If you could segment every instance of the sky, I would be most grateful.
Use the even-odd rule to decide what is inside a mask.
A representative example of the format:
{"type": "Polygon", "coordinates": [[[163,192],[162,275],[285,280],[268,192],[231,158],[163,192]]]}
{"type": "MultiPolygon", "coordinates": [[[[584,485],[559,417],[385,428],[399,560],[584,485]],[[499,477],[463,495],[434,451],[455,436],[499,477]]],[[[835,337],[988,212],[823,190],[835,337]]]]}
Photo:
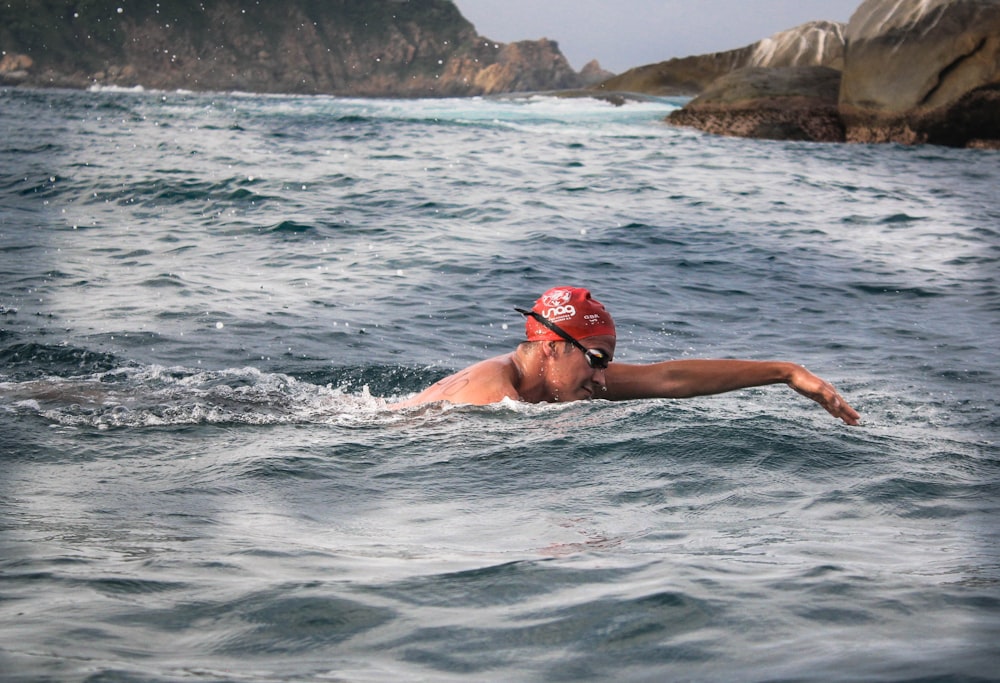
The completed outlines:
{"type": "Polygon", "coordinates": [[[474,24],[480,35],[503,43],[545,37],[556,41],[573,68],[579,70],[592,59],[598,59],[603,68],[618,73],[634,67],[669,59],[739,48],[779,32],[813,20],[847,21],[863,0],[453,0],[463,15],[474,24]]]}

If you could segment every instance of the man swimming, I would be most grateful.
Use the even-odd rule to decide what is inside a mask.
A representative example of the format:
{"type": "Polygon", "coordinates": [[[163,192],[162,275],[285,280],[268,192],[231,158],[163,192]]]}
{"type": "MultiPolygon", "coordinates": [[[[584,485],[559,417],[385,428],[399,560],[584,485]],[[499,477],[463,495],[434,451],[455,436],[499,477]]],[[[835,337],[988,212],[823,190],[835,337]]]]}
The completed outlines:
{"type": "Polygon", "coordinates": [[[508,399],[529,402],[562,402],[597,398],[612,400],[652,398],[684,398],[721,393],[749,387],[782,383],[818,403],[832,415],[851,425],[859,424],[859,415],[838,393],[832,385],[799,365],[787,362],[716,359],[676,360],[641,365],[612,362],[616,345],[615,325],[610,314],[585,288],[557,287],[546,291],[535,303],[531,310],[515,309],[526,317],[526,339],[514,352],[482,361],[441,380],[415,396],[391,407],[400,408],[441,401],[457,404],[485,405],[508,399]]]}

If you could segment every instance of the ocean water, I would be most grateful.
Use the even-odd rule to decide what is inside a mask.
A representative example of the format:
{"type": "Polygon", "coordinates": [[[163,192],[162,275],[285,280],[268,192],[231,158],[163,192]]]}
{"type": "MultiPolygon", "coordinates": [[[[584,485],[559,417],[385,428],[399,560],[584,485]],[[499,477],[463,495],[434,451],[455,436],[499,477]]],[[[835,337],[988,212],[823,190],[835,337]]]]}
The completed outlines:
{"type": "Polygon", "coordinates": [[[618,107],[596,100],[543,97],[414,101],[120,91],[0,90],[0,679],[7,681],[1000,681],[1000,407],[1000,154],[927,147],[828,145],[726,139],[669,127],[661,121],[679,100],[647,99],[618,107]],[[456,369],[515,347],[524,327],[515,311],[558,283],[586,286],[613,312],[619,327],[618,359],[632,363],[690,356],[796,360],[834,383],[863,416],[863,425],[849,428],[783,386],[695,399],[385,410],[386,400],[411,394],[456,369]]]}

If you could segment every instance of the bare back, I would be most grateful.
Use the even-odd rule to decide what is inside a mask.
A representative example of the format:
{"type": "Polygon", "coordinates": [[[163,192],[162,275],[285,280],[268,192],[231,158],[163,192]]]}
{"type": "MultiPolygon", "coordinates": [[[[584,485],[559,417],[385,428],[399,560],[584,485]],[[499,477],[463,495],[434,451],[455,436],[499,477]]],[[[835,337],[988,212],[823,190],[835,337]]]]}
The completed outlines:
{"type": "Polygon", "coordinates": [[[444,401],[455,404],[485,405],[498,402],[506,398],[520,400],[517,386],[518,372],[512,358],[514,354],[507,354],[481,361],[432,385],[414,397],[389,406],[394,409],[404,408],[426,403],[444,401]]]}

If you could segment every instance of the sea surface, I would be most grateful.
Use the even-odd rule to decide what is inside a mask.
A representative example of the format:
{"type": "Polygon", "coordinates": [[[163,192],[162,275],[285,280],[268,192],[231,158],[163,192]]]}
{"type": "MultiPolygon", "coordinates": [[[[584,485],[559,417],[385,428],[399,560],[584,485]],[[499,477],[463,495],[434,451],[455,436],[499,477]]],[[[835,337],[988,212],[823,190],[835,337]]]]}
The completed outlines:
{"type": "Polygon", "coordinates": [[[997,681],[1000,675],[1000,153],[930,147],[835,145],[729,139],[667,126],[662,119],[683,101],[648,98],[617,107],[596,99],[537,96],[403,101],[173,92],[0,90],[0,681],[997,681]],[[587,286],[618,321],[618,361],[714,357],[793,360],[834,383],[863,416],[850,428],[782,385],[695,399],[388,410],[385,405],[477,360],[514,349],[524,330],[516,311],[553,285],[587,286]]]}

